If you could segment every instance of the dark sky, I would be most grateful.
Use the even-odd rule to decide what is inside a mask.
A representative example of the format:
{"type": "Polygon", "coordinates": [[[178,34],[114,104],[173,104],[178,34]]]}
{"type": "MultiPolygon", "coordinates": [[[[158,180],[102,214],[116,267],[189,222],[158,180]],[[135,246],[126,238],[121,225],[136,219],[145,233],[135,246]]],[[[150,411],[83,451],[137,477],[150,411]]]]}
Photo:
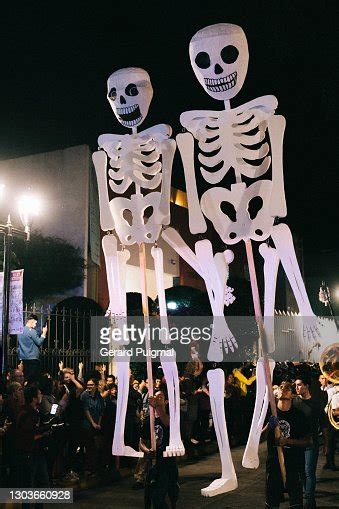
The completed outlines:
{"type": "MultiPolygon", "coordinates": [[[[181,129],[178,119],[181,112],[190,109],[221,109],[221,105],[205,93],[193,74],[188,55],[188,41],[198,29],[213,23],[228,22],[242,25],[249,41],[250,63],[247,78],[241,92],[232,102],[233,107],[260,95],[275,94],[279,102],[278,112],[287,118],[284,153],[285,184],[289,214],[287,220],[293,230],[303,237],[306,251],[319,251],[323,249],[339,249],[338,192],[337,162],[338,158],[338,37],[336,1],[326,0],[314,2],[303,0],[250,0],[195,2],[183,1],[121,1],[97,2],[15,2],[11,8],[8,2],[2,3],[0,24],[1,86],[0,159],[87,143],[95,150],[97,135],[106,132],[125,132],[113,115],[106,99],[106,79],[112,71],[122,67],[139,66],[149,71],[155,94],[144,128],[162,121],[171,124],[176,135],[181,129]]],[[[183,177],[179,159],[176,159],[173,184],[183,187],[183,177]]]]}

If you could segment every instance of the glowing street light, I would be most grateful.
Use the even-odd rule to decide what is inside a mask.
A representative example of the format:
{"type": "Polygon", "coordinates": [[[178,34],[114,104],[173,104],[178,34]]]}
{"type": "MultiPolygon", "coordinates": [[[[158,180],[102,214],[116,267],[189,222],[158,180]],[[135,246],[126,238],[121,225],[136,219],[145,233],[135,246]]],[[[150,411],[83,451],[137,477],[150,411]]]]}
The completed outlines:
{"type": "Polygon", "coordinates": [[[33,218],[39,215],[41,207],[41,203],[39,199],[35,196],[23,195],[18,200],[18,207],[20,218],[25,229],[27,236],[26,240],[29,240],[30,236],[30,231],[33,218]]]}
{"type": "MultiPolygon", "coordinates": [[[[3,275],[3,292],[2,315],[2,341],[1,370],[4,375],[7,363],[7,344],[9,328],[9,311],[10,289],[11,254],[13,237],[20,237],[28,241],[30,240],[30,235],[33,218],[38,215],[40,208],[40,203],[38,199],[29,195],[25,195],[18,199],[18,206],[20,218],[24,227],[24,231],[12,226],[10,214],[6,224],[0,224],[0,233],[4,238],[3,275]]],[[[0,200],[5,193],[5,185],[0,183],[0,200]]]]}

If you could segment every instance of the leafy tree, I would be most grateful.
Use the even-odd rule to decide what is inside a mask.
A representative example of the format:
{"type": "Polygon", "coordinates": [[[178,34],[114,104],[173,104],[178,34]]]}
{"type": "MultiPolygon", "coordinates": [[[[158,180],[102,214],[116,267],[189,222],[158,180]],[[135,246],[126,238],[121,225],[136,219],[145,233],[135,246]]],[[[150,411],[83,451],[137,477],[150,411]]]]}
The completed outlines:
{"type": "MultiPolygon", "coordinates": [[[[24,300],[29,303],[33,302],[36,299],[41,299],[50,295],[60,294],[79,286],[83,280],[84,274],[85,262],[81,254],[80,248],[75,247],[66,241],[55,237],[43,236],[39,232],[31,235],[31,241],[26,242],[22,239],[14,239],[11,260],[11,269],[24,268],[24,300]]],[[[1,242],[0,253],[0,266],[2,270],[3,256],[3,245],[1,242]]]]}

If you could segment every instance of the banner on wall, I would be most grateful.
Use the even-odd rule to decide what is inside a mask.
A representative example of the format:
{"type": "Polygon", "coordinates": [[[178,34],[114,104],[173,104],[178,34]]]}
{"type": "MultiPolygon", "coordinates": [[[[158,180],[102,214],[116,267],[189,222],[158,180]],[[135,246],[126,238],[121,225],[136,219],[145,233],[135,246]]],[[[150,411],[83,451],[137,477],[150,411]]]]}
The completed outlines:
{"type": "MultiPolygon", "coordinates": [[[[24,269],[20,269],[11,271],[10,282],[10,292],[9,315],[9,334],[20,334],[23,330],[23,277],[24,269]]],[[[2,329],[2,319],[3,297],[3,272],[0,272],[0,332],[2,329]]]]}

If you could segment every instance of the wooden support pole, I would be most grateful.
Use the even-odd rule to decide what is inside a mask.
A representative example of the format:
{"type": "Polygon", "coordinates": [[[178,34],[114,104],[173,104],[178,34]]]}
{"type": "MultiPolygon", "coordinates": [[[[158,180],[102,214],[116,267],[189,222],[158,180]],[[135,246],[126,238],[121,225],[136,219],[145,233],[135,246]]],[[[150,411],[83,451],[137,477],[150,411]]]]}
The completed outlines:
{"type": "MultiPolygon", "coordinates": [[[[252,244],[249,238],[245,243],[250,279],[253,300],[255,315],[258,326],[262,349],[263,353],[265,376],[271,412],[273,416],[277,417],[277,411],[273,391],[268,356],[266,350],[266,341],[264,323],[261,309],[260,300],[253,253],[252,244]]],[[[284,459],[283,450],[281,446],[277,446],[277,451],[281,473],[284,486],[286,486],[286,471],[284,459]]],[[[276,438],[280,438],[280,431],[279,426],[276,426],[274,432],[276,438]]]]}
{"type": "MultiPolygon", "coordinates": [[[[146,339],[145,343],[147,354],[146,362],[147,366],[148,388],[148,397],[153,396],[154,392],[153,385],[153,381],[152,360],[149,352],[151,348],[149,332],[150,332],[149,323],[149,312],[147,288],[146,259],[145,243],[141,243],[139,246],[139,261],[141,276],[142,307],[144,318],[144,325],[146,332],[146,339]]],[[[156,450],[155,421],[154,408],[149,405],[150,427],[151,448],[154,452],[156,450]]]]}

